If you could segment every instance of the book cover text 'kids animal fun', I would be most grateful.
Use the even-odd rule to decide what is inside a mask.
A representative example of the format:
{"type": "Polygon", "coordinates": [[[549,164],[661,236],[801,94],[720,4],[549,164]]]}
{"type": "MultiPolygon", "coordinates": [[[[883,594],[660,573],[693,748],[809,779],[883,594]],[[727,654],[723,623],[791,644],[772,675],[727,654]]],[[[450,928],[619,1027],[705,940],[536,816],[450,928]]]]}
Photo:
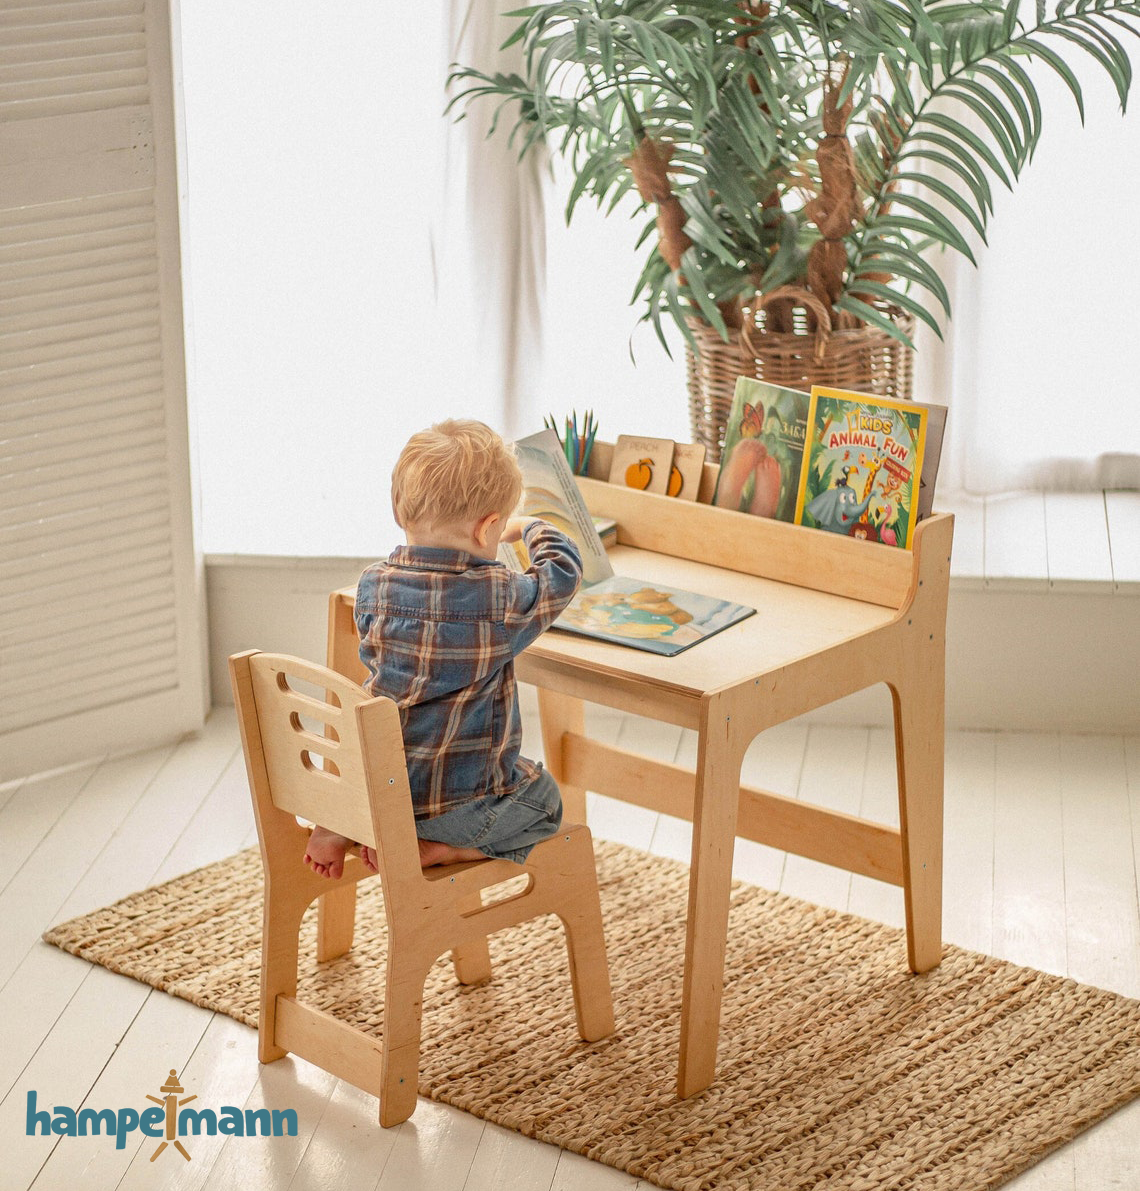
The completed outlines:
{"type": "Polygon", "coordinates": [[[808,435],[795,515],[795,523],[910,549],[916,520],[916,506],[925,445],[928,411],[923,406],[865,394],[817,386],[812,389],[807,421],[808,435]]]}

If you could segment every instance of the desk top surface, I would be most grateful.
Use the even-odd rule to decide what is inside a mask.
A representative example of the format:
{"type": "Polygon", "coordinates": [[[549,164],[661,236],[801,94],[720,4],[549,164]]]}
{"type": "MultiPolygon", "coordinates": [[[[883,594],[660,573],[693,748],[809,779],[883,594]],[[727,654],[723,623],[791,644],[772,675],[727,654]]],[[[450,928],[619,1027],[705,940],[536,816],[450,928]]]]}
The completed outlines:
{"type": "MultiPolygon", "coordinates": [[[[891,623],[897,611],[867,602],[750,575],[694,561],[619,545],[608,552],[616,574],[729,600],[757,609],[756,613],[672,658],[555,629],[545,633],[522,656],[527,660],[569,668],[590,679],[607,678],[645,683],[667,694],[687,700],[742,683],[891,623]]],[[[354,586],[339,592],[347,600],[354,598],[354,586]]]]}
{"type": "Polygon", "coordinates": [[[570,666],[594,675],[639,679],[689,699],[746,681],[890,623],[898,612],[877,605],[634,548],[617,545],[609,553],[616,574],[742,603],[757,609],[756,614],[671,658],[558,630],[548,631],[527,651],[525,657],[570,666]]]}

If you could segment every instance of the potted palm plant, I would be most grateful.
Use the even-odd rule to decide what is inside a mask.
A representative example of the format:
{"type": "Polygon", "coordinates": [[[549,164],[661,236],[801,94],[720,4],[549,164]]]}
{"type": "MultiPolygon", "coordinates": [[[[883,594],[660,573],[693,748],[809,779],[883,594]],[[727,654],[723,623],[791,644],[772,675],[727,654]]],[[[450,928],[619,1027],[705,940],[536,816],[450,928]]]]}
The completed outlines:
{"type": "Polygon", "coordinates": [[[644,256],[634,298],[665,344],[661,320],[673,318],[686,339],[693,434],[717,457],[736,376],[743,372],[795,388],[827,383],[909,398],[913,328],[919,319],[939,333],[951,302],[930,255],[948,247],[971,258],[970,235],[984,236],[995,184],[1011,185],[1030,158],[1041,131],[1041,103],[1028,63],[1040,62],[1060,75],[1083,112],[1083,91],[1066,54],[1079,50],[1108,73],[1124,106],[1132,76],[1124,38],[1140,31],[1140,2],[1128,0],[743,0],[551,0],[509,14],[518,22],[506,45],[522,43],[523,73],[490,73],[459,66],[450,74],[454,107],[488,96],[499,102],[492,130],[506,111],[521,155],[542,141],[567,160],[572,180],[565,217],[588,195],[610,211],[633,189],[647,221],[638,245],[644,256]]]}

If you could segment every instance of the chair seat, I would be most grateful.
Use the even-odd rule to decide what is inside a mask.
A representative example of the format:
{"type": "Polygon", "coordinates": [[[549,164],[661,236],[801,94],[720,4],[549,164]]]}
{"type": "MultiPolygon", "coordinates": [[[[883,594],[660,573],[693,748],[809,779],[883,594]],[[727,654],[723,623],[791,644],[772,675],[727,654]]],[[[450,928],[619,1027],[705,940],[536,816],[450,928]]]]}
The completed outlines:
{"type": "Polygon", "coordinates": [[[592,839],[588,826],[564,823],[554,836],[535,845],[524,865],[506,859],[489,857],[483,860],[466,861],[448,865],[436,865],[422,870],[424,879],[432,883],[444,881],[462,881],[465,890],[473,887],[486,888],[522,876],[531,868],[546,861],[552,843],[556,843],[560,838],[566,840],[585,836],[592,839]],[[475,874],[468,878],[467,873],[475,874]]]}

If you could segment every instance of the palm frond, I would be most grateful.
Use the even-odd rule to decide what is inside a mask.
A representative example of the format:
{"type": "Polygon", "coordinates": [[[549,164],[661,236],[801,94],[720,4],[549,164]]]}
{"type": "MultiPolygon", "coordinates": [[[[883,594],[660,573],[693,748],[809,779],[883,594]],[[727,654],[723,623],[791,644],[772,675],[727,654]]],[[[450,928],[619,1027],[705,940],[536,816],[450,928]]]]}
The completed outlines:
{"type": "Polygon", "coordinates": [[[969,235],[985,241],[995,181],[1011,189],[1041,141],[1043,122],[1041,98],[1027,63],[1040,61],[1063,81],[1084,120],[1086,99],[1071,59],[1084,59],[1107,75],[1123,108],[1132,85],[1131,38],[1140,33],[1140,0],[1063,0],[1025,5],[1018,0],[771,0],[762,12],[724,0],[555,0],[516,9],[505,45],[523,60],[518,70],[493,73],[456,65],[449,75],[447,112],[458,119],[472,104],[492,103],[491,128],[506,131],[521,155],[545,141],[572,166],[566,219],[587,196],[612,213],[634,186],[625,160],[644,136],[671,146],[667,180],[685,215],[689,245],[675,273],[656,250],[654,203],[641,200],[646,217],[636,247],[643,260],[633,292],[667,351],[662,319],[674,320],[691,343],[687,319],[698,317],[725,333],[721,307],[784,284],[805,286],[808,254],[820,234],[802,208],[826,186],[815,156],[822,133],[822,94],[840,79],[861,207],[845,237],[848,266],[836,309],[894,333],[879,304],[892,301],[934,329],[949,312],[949,295],[927,253],[950,248],[972,260],[969,235]]]}

